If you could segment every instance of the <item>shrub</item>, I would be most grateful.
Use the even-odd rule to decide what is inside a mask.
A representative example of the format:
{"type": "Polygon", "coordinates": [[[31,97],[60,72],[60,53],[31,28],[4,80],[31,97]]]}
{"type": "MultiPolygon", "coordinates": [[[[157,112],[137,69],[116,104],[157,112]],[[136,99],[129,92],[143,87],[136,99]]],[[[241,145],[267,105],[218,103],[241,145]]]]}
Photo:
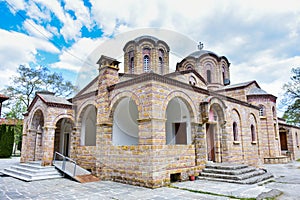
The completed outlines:
{"type": "Polygon", "coordinates": [[[7,158],[11,157],[13,148],[14,140],[14,130],[13,126],[8,126],[4,124],[0,126],[0,158],[7,158]]]}

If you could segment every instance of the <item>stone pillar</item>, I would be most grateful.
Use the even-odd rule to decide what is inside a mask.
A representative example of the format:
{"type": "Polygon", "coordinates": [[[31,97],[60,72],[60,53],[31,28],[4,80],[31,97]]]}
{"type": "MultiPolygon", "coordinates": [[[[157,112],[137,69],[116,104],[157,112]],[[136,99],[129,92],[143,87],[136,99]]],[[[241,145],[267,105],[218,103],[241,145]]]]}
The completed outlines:
{"type": "Polygon", "coordinates": [[[79,145],[80,147],[80,137],[81,127],[79,126],[75,126],[77,127],[74,127],[71,133],[70,138],[70,158],[74,159],[75,161],[77,157],[76,154],[77,156],[77,152],[76,150],[79,145]]]}
{"type": "Polygon", "coordinates": [[[204,165],[206,162],[206,156],[207,154],[206,149],[205,132],[202,124],[196,123],[192,123],[191,125],[193,126],[195,131],[194,140],[195,151],[196,161],[196,166],[204,165]]]}
{"type": "Polygon", "coordinates": [[[52,162],[54,154],[54,147],[55,135],[55,131],[56,127],[54,126],[45,126],[44,129],[44,134],[43,139],[44,143],[43,148],[43,153],[42,164],[43,166],[47,166],[52,165],[52,162]]]}
{"type": "MultiPolygon", "coordinates": [[[[21,161],[25,162],[34,161],[35,152],[36,142],[36,130],[34,129],[28,129],[27,131],[27,135],[25,135],[26,138],[24,146],[25,144],[26,146],[26,152],[23,152],[24,154],[23,158],[25,159],[21,161]]],[[[24,151],[23,149],[22,151],[24,151]]]]}
{"type": "Polygon", "coordinates": [[[165,145],[166,141],[165,128],[165,119],[158,119],[154,118],[150,119],[151,118],[147,119],[138,119],[139,133],[139,145],[165,145]]]}
{"type": "Polygon", "coordinates": [[[40,130],[39,129],[36,133],[35,151],[34,161],[35,160],[41,160],[42,158],[42,131],[40,130]]]}
{"type": "Polygon", "coordinates": [[[28,131],[24,128],[22,136],[22,148],[20,162],[25,163],[23,162],[27,162],[28,153],[27,148],[28,150],[28,138],[27,140],[28,136],[28,131]]]}

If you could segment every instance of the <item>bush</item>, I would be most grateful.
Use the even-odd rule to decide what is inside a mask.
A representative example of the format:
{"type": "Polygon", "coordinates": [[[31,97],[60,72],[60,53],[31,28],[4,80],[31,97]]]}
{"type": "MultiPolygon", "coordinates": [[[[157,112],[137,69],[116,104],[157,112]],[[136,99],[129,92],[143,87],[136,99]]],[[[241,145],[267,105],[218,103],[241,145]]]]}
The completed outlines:
{"type": "Polygon", "coordinates": [[[0,126],[0,158],[7,158],[11,157],[13,148],[14,140],[14,130],[13,126],[8,126],[4,124],[0,126]]]}

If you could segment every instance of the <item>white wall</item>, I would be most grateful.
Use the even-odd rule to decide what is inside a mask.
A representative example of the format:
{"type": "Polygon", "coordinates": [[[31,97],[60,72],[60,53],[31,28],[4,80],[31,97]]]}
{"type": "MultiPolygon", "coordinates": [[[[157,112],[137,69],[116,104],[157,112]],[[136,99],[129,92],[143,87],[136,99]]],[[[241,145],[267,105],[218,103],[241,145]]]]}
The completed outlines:
{"type": "Polygon", "coordinates": [[[86,146],[95,146],[96,144],[96,109],[94,105],[90,105],[86,110],[83,116],[82,122],[81,133],[81,140],[80,144],[86,146]]]}
{"type": "Polygon", "coordinates": [[[114,145],[137,145],[138,143],[138,125],[137,121],[138,117],[138,110],[136,104],[129,98],[125,98],[121,100],[117,106],[113,115],[113,127],[112,140],[114,145]]]}
{"type": "Polygon", "coordinates": [[[178,123],[185,122],[187,123],[187,144],[191,144],[191,132],[190,115],[189,111],[185,103],[179,98],[173,98],[169,103],[167,107],[166,114],[167,119],[166,124],[166,144],[175,144],[175,130],[174,123],[178,123]]]}

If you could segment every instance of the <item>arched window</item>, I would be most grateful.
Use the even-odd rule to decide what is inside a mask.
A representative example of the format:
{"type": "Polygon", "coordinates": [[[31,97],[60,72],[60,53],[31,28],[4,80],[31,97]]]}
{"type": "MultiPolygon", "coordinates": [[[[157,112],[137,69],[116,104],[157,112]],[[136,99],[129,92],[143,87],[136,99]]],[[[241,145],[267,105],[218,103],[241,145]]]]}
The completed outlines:
{"type": "Polygon", "coordinates": [[[251,134],[252,142],[256,141],[256,134],[255,127],[252,123],[251,126],[251,134]]]}
{"type": "Polygon", "coordinates": [[[147,55],[145,56],[144,57],[144,72],[149,72],[150,70],[150,60],[148,55],[147,55]]]}
{"type": "Polygon", "coordinates": [[[259,116],[265,116],[265,107],[263,105],[259,105],[259,116]]]}
{"type": "Polygon", "coordinates": [[[133,75],[134,71],[134,51],[133,50],[128,53],[129,57],[129,73],[132,73],[133,75]]]}
{"type": "Polygon", "coordinates": [[[211,80],[211,71],[209,70],[207,70],[207,82],[209,83],[213,82],[211,80]]]}
{"type": "Polygon", "coordinates": [[[159,67],[158,65],[161,74],[165,73],[164,72],[164,52],[161,48],[159,51],[159,58],[158,63],[159,61],[159,67]]]}
{"type": "Polygon", "coordinates": [[[193,69],[193,66],[190,64],[189,63],[186,67],[187,70],[189,70],[193,69]]]}
{"type": "Polygon", "coordinates": [[[159,65],[160,73],[163,74],[163,61],[162,57],[159,57],[159,65]]]}
{"type": "Polygon", "coordinates": [[[190,75],[189,84],[193,85],[197,85],[195,84],[197,83],[195,77],[191,76],[190,75]]]}
{"type": "Polygon", "coordinates": [[[238,139],[238,127],[236,122],[233,122],[233,135],[234,141],[237,141],[238,139]]]}
{"type": "Polygon", "coordinates": [[[134,71],[134,58],[133,56],[130,60],[130,73],[132,73],[133,75],[134,71]]]}
{"type": "Polygon", "coordinates": [[[274,119],[276,116],[276,110],[274,106],[272,108],[272,112],[274,119]]]}
{"type": "Polygon", "coordinates": [[[223,82],[225,85],[225,68],[226,67],[222,66],[222,72],[223,82]]]}

